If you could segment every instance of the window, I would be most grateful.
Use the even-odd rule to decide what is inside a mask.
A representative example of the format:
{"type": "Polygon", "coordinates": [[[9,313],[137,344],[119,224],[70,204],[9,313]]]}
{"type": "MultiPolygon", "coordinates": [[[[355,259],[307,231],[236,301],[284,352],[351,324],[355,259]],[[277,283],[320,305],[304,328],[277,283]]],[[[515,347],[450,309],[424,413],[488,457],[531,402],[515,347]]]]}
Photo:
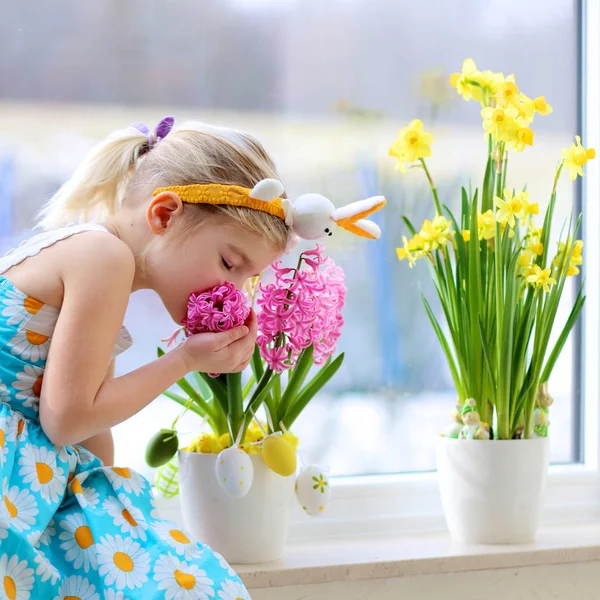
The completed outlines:
{"type": "MultiPolygon", "coordinates": [[[[483,137],[475,105],[463,103],[447,85],[447,78],[469,55],[482,67],[514,73],[530,94],[545,94],[555,110],[552,116],[536,121],[536,148],[518,157],[510,167],[513,182],[527,181],[530,193],[543,204],[560,151],[580,129],[580,3],[574,0],[420,2],[401,0],[325,0],[318,2],[251,0],[214,1],[70,3],[65,0],[33,9],[18,3],[3,8],[0,107],[0,230],[4,249],[27,235],[39,206],[69,175],[90,145],[112,130],[135,120],[152,124],[169,111],[180,121],[192,118],[243,129],[256,134],[276,160],[290,195],[319,190],[338,204],[383,191],[390,202],[380,220],[385,235],[378,244],[339,235],[328,242],[329,254],[346,269],[349,290],[344,337],[338,349],[347,351],[346,364],[321,397],[316,399],[296,425],[306,458],[329,464],[336,476],[427,471],[435,468],[435,440],[448,421],[455,398],[443,358],[420,301],[416,275],[394,258],[403,231],[399,215],[407,212],[417,221],[430,215],[431,202],[420,173],[414,171],[404,176],[394,172],[386,150],[400,126],[416,116],[426,121],[436,137],[430,166],[444,199],[451,204],[458,200],[459,183],[479,184],[483,173],[483,137]]],[[[565,349],[552,381],[552,462],[569,463],[582,459],[578,442],[584,429],[579,371],[584,337],[579,329],[565,349]]],[[[125,320],[137,344],[118,359],[118,373],[126,372],[154,358],[158,341],[171,333],[173,325],[151,292],[136,292],[125,320]]],[[[168,426],[180,411],[173,402],[160,398],[134,418],[116,428],[117,459],[152,475],[142,460],[146,441],[159,427],[168,426]]],[[[559,207],[566,217],[572,203],[580,204],[579,190],[564,177],[559,188],[559,207]]],[[[198,420],[185,417],[180,428],[186,438],[197,432],[198,420]]],[[[423,291],[433,296],[426,273],[418,273],[423,291]]],[[[588,269],[599,265],[588,257],[588,269]]]]}

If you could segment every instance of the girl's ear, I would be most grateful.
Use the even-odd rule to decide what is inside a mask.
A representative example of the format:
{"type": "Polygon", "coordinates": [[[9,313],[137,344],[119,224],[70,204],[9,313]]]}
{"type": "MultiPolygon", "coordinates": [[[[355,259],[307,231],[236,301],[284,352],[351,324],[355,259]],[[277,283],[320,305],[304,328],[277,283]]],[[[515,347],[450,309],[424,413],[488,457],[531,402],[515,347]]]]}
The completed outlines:
{"type": "Polygon", "coordinates": [[[183,202],[177,194],[169,191],[165,191],[154,196],[147,209],[146,216],[147,222],[151,231],[158,235],[163,235],[172,223],[173,217],[180,216],[183,212],[183,202]]]}

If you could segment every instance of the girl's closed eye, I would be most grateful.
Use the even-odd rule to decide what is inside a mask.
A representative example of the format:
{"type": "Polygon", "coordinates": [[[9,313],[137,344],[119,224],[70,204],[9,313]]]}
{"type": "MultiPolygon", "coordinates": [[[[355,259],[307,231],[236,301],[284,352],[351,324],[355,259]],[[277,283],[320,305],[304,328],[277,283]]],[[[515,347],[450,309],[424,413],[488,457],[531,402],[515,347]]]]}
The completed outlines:
{"type": "Polygon", "coordinates": [[[231,271],[233,267],[225,258],[221,256],[221,261],[224,267],[227,271],[231,271]]]}

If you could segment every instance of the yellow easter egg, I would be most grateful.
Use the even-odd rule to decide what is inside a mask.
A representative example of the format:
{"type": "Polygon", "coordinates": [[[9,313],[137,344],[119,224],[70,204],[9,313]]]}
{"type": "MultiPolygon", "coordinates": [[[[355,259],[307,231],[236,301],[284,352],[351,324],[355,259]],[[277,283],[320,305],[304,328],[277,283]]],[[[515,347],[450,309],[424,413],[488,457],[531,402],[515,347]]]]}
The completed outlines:
{"type": "Polygon", "coordinates": [[[296,472],[296,455],[293,447],[287,440],[280,436],[269,437],[262,443],[262,456],[266,464],[271,470],[280,475],[286,477],[292,475],[296,472]]]}

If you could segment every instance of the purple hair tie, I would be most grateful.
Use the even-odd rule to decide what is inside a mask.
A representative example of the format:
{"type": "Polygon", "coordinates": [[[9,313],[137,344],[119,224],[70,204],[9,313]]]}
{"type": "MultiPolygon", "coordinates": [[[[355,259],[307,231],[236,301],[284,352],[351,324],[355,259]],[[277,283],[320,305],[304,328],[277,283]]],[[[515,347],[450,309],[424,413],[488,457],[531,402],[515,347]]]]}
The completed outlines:
{"type": "Polygon", "coordinates": [[[173,127],[174,123],[174,117],[168,115],[159,121],[152,133],[144,123],[138,122],[133,123],[130,125],[148,137],[148,146],[140,150],[139,154],[140,156],[148,152],[157,144],[169,134],[173,127]]]}

